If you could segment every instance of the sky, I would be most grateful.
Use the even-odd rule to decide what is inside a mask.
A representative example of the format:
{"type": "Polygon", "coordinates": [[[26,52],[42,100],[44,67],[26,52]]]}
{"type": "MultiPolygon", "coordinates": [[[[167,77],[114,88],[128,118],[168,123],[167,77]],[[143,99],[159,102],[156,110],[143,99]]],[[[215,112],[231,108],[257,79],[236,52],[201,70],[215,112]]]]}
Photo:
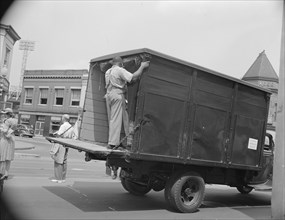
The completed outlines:
{"type": "MultiPolygon", "coordinates": [[[[279,72],[281,42],[282,16],[282,0],[220,1],[216,0],[209,1],[126,1],[64,0],[19,0],[14,2],[1,19],[2,24],[11,25],[21,38],[21,40],[28,40],[35,41],[35,50],[29,52],[26,66],[26,70],[77,69],[89,69],[90,59],[118,52],[142,48],[148,48],[201,66],[237,78],[242,78],[261,52],[264,50],[275,71],[279,72]]],[[[19,85],[23,56],[23,51],[19,49],[19,40],[14,45],[10,78],[10,85],[15,86],[19,85]]]]}

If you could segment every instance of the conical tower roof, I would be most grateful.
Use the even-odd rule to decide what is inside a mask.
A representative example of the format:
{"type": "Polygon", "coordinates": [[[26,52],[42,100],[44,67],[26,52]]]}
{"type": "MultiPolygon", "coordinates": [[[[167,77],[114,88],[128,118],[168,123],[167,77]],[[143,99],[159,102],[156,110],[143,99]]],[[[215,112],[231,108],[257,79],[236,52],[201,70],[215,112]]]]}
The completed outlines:
{"type": "Polygon", "coordinates": [[[265,51],[262,51],[243,77],[242,80],[248,81],[255,80],[263,80],[277,82],[278,84],[278,76],[272,66],[265,53],[265,51]]]}

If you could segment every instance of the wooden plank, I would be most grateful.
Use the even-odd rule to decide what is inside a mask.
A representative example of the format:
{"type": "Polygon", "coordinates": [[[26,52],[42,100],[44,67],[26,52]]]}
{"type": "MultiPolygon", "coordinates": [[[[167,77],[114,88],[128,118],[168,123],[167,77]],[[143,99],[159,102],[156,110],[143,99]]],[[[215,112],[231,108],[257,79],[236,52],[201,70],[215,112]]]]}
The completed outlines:
{"type": "Polygon", "coordinates": [[[107,143],[108,141],[108,132],[96,131],[87,130],[83,129],[80,134],[80,139],[82,138],[91,142],[96,142],[107,143]]]}
{"type": "Polygon", "coordinates": [[[194,103],[201,105],[212,107],[218,109],[229,111],[231,110],[232,99],[228,98],[224,96],[214,95],[216,94],[206,92],[199,90],[197,90],[194,96],[194,103]]]}
{"type": "Polygon", "coordinates": [[[233,89],[233,83],[224,79],[214,76],[208,75],[209,78],[199,78],[199,74],[198,72],[198,77],[196,81],[196,86],[197,90],[201,90],[212,94],[216,94],[216,95],[225,97],[230,98],[232,97],[233,89]]]}
{"type": "Polygon", "coordinates": [[[107,149],[106,146],[108,145],[97,142],[95,143],[91,143],[84,141],[71,139],[63,138],[58,138],[46,137],[47,140],[53,142],[61,144],[67,147],[72,148],[78,150],[82,150],[82,151],[91,153],[96,154],[98,153],[108,155],[111,153],[114,153],[118,155],[125,155],[125,152],[120,150],[107,149]]]}
{"type": "Polygon", "coordinates": [[[101,119],[85,118],[85,121],[83,121],[84,124],[93,126],[97,125],[95,126],[101,126],[108,127],[108,121],[103,119],[101,121],[101,119]]]}
{"type": "Polygon", "coordinates": [[[82,126],[82,129],[90,131],[96,131],[101,132],[108,133],[108,126],[101,126],[89,124],[84,124],[84,126],[82,126]]]}
{"type": "Polygon", "coordinates": [[[83,119],[83,123],[87,123],[91,124],[98,120],[107,121],[107,114],[98,113],[94,112],[86,111],[85,113],[84,111],[83,119]]]}
{"type": "Polygon", "coordinates": [[[87,91],[87,93],[94,94],[105,94],[106,92],[105,86],[103,86],[100,84],[94,84],[96,85],[92,85],[88,86],[87,91]]]}
{"type": "Polygon", "coordinates": [[[105,113],[106,115],[107,111],[105,102],[95,101],[97,100],[86,99],[85,101],[85,105],[84,109],[87,111],[99,113],[103,114],[105,113]]]}
{"type": "Polygon", "coordinates": [[[105,73],[104,73],[97,69],[95,69],[95,71],[91,74],[90,81],[92,81],[92,83],[103,83],[101,82],[105,83],[105,73]]]}
{"type": "Polygon", "coordinates": [[[266,93],[262,91],[256,90],[252,88],[248,88],[244,86],[243,87],[239,86],[239,89],[237,95],[237,101],[240,102],[244,102],[249,104],[258,106],[262,107],[266,107],[267,105],[266,93]]]}
{"type": "Polygon", "coordinates": [[[99,93],[93,93],[89,91],[87,91],[85,98],[88,99],[100,101],[105,102],[105,97],[104,99],[105,93],[105,91],[101,93],[97,92],[99,93]]]}
{"type": "Polygon", "coordinates": [[[83,121],[84,123],[93,124],[97,121],[99,120],[100,121],[105,121],[109,120],[107,118],[107,114],[98,113],[94,112],[86,111],[85,113],[84,111],[83,121]]]}
{"type": "Polygon", "coordinates": [[[149,77],[147,78],[145,78],[145,80],[141,87],[142,91],[144,92],[148,92],[161,95],[168,97],[171,97],[182,100],[186,100],[188,96],[189,90],[189,86],[187,87],[176,84],[170,83],[172,82],[162,81],[160,80],[155,78],[151,78],[149,81],[149,77]]]}
{"type": "Polygon", "coordinates": [[[187,87],[190,83],[190,77],[192,70],[191,68],[178,64],[174,62],[171,62],[168,60],[154,56],[151,61],[151,64],[149,68],[148,73],[149,76],[153,76],[161,81],[165,81],[174,84],[187,87]]]}
{"type": "Polygon", "coordinates": [[[90,142],[94,142],[94,143],[96,142],[95,133],[96,132],[90,132],[84,129],[82,129],[80,133],[80,137],[79,135],[80,140],[84,140],[90,142]]]}

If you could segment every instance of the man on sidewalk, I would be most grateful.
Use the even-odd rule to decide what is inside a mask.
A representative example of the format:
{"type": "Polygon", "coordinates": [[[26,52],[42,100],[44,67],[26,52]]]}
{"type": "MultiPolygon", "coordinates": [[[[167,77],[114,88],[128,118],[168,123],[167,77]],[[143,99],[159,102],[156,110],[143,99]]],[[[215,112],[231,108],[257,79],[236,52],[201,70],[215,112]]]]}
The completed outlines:
{"type": "MultiPolygon", "coordinates": [[[[59,183],[61,183],[65,182],[67,169],[67,160],[68,148],[66,148],[63,146],[58,144],[59,146],[58,150],[54,158],[54,172],[55,178],[53,179],[51,179],[51,181],[59,183]]],[[[72,138],[73,134],[73,131],[72,126],[69,122],[70,117],[69,116],[68,114],[64,114],[62,117],[62,123],[58,131],[53,134],[57,136],[57,137],[68,138],[72,138]]]]}

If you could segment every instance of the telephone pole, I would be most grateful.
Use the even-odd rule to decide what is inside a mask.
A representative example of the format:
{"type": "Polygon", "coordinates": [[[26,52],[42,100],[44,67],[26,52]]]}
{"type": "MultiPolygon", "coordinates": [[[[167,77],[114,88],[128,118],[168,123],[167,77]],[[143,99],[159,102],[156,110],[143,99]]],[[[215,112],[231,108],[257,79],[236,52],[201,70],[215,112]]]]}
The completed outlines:
{"type": "Polygon", "coordinates": [[[284,57],[285,49],[284,51],[285,43],[285,26],[284,22],[285,18],[285,1],[283,1],[283,17],[282,22],[281,45],[280,58],[279,79],[277,113],[276,135],[274,155],[273,180],[273,184],[271,201],[271,205],[272,219],[277,220],[285,220],[285,162],[284,127],[285,122],[284,113],[284,93],[285,77],[284,79],[285,71],[285,60],[284,62],[285,56],[284,57]]]}

